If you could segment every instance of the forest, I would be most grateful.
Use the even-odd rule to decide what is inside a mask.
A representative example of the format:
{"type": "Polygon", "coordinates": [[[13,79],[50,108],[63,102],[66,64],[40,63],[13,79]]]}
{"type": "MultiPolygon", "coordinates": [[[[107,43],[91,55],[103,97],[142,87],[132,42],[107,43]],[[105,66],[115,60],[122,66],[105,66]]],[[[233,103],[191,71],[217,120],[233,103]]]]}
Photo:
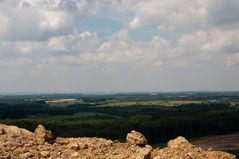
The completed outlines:
{"type": "Polygon", "coordinates": [[[102,137],[110,139],[123,141],[125,139],[125,135],[133,129],[142,132],[148,139],[151,144],[161,143],[180,135],[189,138],[231,133],[239,131],[239,106],[231,106],[230,103],[222,102],[207,102],[196,104],[183,104],[179,106],[170,107],[168,106],[142,105],[136,105],[124,107],[117,106],[111,107],[101,107],[97,104],[76,104],[64,107],[53,107],[48,105],[43,101],[36,101],[38,102],[24,103],[0,103],[0,123],[10,124],[25,128],[34,131],[34,130],[38,124],[42,124],[52,131],[55,136],[68,137],[102,137]]]}

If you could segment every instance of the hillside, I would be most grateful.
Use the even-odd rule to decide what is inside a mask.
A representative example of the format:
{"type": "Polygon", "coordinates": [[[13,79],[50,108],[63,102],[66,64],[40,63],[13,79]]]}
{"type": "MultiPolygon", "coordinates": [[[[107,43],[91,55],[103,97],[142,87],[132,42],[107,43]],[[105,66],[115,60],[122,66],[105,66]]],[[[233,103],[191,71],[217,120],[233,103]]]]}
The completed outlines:
{"type": "Polygon", "coordinates": [[[224,152],[208,150],[204,150],[191,144],[183,137],[179,137],[173,140],[169,141],[167,147],[154,149],[149,145],[147,145],[147,140],[140,132],[132,131],[126,135],[126,143],[122,143],[118,141],[114,141],[101,138],[64,138],[58,137],[54,139],[50,130],[46,130],[44,126],[40,125],[37,127],[34,133],[17,127],[0,124],[0,159],[26,159],[30,158],[35,159],[42,159],[46,158],[51,159],[90,159],[139,159],[188,159],[235,159],[235,156],[224,152]]]}

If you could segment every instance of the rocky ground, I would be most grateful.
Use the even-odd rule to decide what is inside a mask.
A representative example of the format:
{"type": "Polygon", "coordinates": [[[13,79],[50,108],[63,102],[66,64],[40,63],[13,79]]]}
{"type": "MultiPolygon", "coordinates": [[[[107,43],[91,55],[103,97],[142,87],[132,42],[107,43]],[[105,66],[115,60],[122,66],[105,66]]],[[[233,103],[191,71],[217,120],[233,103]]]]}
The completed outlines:
{"type": "Polygon", "coordinates": [[[122,143],[117,141],[108,140],[101,138],[56,138],[54,141],[51,131],[47,130],[41,124],[37,127],[34,133],[17,127],[0,124],[0,159],[48,159],[152,159],[221,159],[235,159],[235,156],[224,152],[208,150],[204,150],[191,144],[183,137],[178,137],[177,139],[169,141],[167,147],[162,149],[158,148],[154,149],[149,145],[147,144],[147,140],[140,132],[132,131],[126,135],[126,143],[122,143]]]}

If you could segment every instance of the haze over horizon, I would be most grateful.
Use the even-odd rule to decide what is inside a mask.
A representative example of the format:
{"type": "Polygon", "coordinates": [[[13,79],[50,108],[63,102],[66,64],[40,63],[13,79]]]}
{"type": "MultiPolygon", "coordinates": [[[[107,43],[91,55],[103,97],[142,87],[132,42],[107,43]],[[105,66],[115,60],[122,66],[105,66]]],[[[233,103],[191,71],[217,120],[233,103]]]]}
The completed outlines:
{"type": "Polygon", "coordinates": [[[0,0],[0,93],[29,92],[35,93],[42,92],[52,92],[56,93],[73,92],[162,92],[187,91],[234,91],[239,90],[239,5],[239,0],[117,0],[113,1],[108,0],[0,0]]]}

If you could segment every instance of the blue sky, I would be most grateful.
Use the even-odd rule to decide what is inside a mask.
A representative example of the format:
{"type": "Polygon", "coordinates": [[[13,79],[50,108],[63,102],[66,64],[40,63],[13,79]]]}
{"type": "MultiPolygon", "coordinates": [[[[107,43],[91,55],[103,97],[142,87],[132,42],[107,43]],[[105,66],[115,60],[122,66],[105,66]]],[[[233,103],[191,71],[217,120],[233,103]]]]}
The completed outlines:
{"type": "Polygon", "coordinates": [[[124,92],[147,91],[218,91],[239,90],[239,5],[239,0],[118,0],[112,1],[106,0],[0,0],[0,92],[35,92],[124,92]]]}

